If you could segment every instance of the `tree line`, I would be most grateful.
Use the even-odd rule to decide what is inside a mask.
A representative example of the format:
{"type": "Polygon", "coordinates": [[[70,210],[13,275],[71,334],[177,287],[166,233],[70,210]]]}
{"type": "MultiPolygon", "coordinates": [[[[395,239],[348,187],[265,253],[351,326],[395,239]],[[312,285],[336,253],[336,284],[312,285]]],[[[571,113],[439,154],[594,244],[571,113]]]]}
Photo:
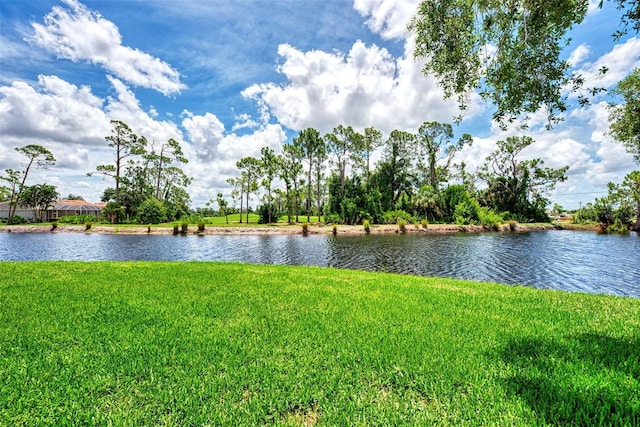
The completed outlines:
{"type": "MultiPolygon", "coordinates": [[[[127,124],[121,121],[111,120],[112,132],[105,139],[110,147],[114,149],[114,162],[99,165],[86,175],[100,174],[114,179],[114,186],[105,188],[101,200],[107,204],[102,211],[102,216],[114,223],[131,222],[146,223],[156,223],[178,219],[190,213],[190,197],[186,189],[192,181],[178,165],[188,162],[183,153],[180,143],[173,139],[160,144],[150,142],[143,136],[136,135],[127,124]]],[[[32,210],[36,221],[41,222],[47,209],[53,206],[59,197],[55,186],[45,184],[25,185],[31,169],[52,167],[56,161],[52,153],[41,145],[29,145],[15,149],[27,159],[23,170],[7,169],[0,179],[6,182],[8,186],[0,186],[0,201],[9,201],[9,211],[7,220],[9,224],[25,221],[14,214],[18,206],[32,210]]],[[[69,198],[77,199],[79,196],[69,195],[69,198]]]]}
{"type": "Polygon", "coordinates": [[[549,221],[546,211],[549,193],[557,183],[566,180],[567,166],[557,169],[544,167],[543,159],[524,160],[519,157],[523,149],[534,143],[531,137],[511,137],[497,143],[497,149],[488,156],[478,171],[471,173],[463,162],[455,163],[455,155],[473,142],[468,133],[455,140],[452,125],[438,122],[424,122],[416,134],[395,129],[386,137],[372,126],[359,133],[350,126],[339,125],[323,136],[314,128],[303,129],[278,155],[269,147],[262,148],[260,157],[244,157],[236,163],[240,175],[227,181],[232,185],[233,208],[239,203],[241,212],[247,212],[251,196],[255,195],[260,203],[258,210],[262,222],[272,222],[285,215],[289,222],[298,222],[300,215],[305,215],[308,222],[312,216],[323,216],[326,223],[358,224],[365,220],[375,223],[422,219],[432,222],[490,225],[510,219],[522,222],[549,221]],[[382,153],[380,159],[373,163],[372,156],[374,152],[382,153]]]}

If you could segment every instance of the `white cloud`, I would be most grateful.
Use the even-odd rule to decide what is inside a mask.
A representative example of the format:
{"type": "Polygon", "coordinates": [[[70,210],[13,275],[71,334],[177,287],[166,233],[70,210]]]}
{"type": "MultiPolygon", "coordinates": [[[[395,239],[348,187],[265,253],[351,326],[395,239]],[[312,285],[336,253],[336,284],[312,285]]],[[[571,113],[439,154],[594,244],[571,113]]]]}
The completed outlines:
{"type": "Polygon", "coordinates": [[[385,49],[374,45],[368,46],[357,40],[348,53],[315,51],[303,52],[287,44],[280,45],[278,53],[285,59],[278,70],[286,77],[288,83],[284,86],[271,83],[250,86],[242,93],[245,98],[255,100],[269,114],[286,127],[296,130],[313,127],[324,133],[330,131],[339,124],[350,125],[359,130],[372,125],[386,133],[394,129],[416,130],[423,121],[432,120],[449,122],[458,113],[455,103],[443,100],[443,95],[433,79],[425,77],[421,71],[421,62],[416,62],[406,54],[397,60],[385,49]]]}
{"type": "Polygon", "coordinates": [[[28,40],[54,53],[57,57],[71,60],[75,62],[86,61],[104,67],[106,70],[133,85],[153,89],[167,95],[178,93],[187,86],[180,82],[180,74],[168,64],[142,51],[122,45],[122,38],[116,25],[105,19],[98,12],[93,12],[75,0],[63,0],[67,7],[54,6],[51,11],[44,19],[44,24],[32,23],[34,33],[28,40]]]}
{"type": "Polygon", "coordinates": [[[185,168],[190,176],[194,177],[194,182],[189,189],[194,203],[199,206],[220,192],[228,195],[230,190],[226,180],[238,176],[236,162],[246,156],[260,157],[260,151],[262,147],[267,146],[273,148],[276,153],[281,152],[282,144],[287,140],[286,135],[280,125],[274,124],[268,124],[260,127],[250,134],[240,135],[226,132],[223,123],[213,114],[195,115],[189,112],[185,112],[182,126],[186,130],[191,152],[191,161],[185,168]]]}
{"type": "Polygon", "coordinates": [[[103,101],[92,93],[90,87],[73,85],[55,76],[47,76],[39,75],[37,87],[33,87],[26,82],[16,81],[9,86],[0,86],[0,132],[5,140],[12,137],[64,143],[96,145],[103,141],[108,120],[102,109],[103,101]]]}
{"type": "Polygon", "coordinates": [[[587,86],[593,85],[606,88],[610,88],[614,86],[635,68],[640,67],[640,38],[632,37],[623,43],[615,45],[611,51],[605,54],[592,63],[586,63],[576,71],[584,76],[585,80],[587,86]],[[599,70],[604,67],[608,68],[608,72],[601,76],[599,70]]]}
{"type": "Polygon", "coordinates": [[[577,48],[572,51],[568,59],[568,63],[575,67],[579,65],[588,57],[591,52],[589,46],[583,43],[578,46],[577,48]]]}
{"type": "Polygon", "coordinates": [[[420,0],[354,0],[354,8],[362,17],[367,18],[366,24],[372,31],[379,34],[386,39],[393,39],[406,38],[407,34],[407,26],[412,18],[417,12],[420,0]]]}

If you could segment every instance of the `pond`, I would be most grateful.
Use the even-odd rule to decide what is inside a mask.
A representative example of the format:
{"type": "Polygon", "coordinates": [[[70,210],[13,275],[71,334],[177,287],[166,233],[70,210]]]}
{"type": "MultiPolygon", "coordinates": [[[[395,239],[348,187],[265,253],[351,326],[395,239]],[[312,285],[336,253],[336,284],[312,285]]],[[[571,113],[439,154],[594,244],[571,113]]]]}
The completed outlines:
{"type": "Polygon", "coordinates": [[[640,297],[640,237],[635,232],[628,235],[604,235],[588,232],[562,231],[538,231],[525,233],[489,233],[436,235],[432,234],[332,236],[328,235],[219,235],[210,236],[136,235],[56,233],[0,233],[0,260],[84,260],[238,261],[247,263],[307,265],[479,280],[582,292],[611,294],[640,297]]]}

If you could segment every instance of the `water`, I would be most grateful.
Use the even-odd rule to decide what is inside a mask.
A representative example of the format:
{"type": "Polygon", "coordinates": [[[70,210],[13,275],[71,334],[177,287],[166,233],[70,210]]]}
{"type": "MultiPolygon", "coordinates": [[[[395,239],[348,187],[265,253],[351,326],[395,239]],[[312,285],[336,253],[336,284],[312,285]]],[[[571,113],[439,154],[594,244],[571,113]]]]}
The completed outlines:
{"type": "Polygon", "coordinates": [[[352,236],[298,235],[184,236],[162,235],[119,235],[56,233],[0,233],[0,260],[84,260],[232,261],[267,264],[310,265],[429,276],[438,276],[526,285],[536,287],[640,297],[640,237],[635,232],[628,235],[601,235],[589,232],[547,231],[524,233],[493,233],[438,235],[362,235],[352,236]]]}

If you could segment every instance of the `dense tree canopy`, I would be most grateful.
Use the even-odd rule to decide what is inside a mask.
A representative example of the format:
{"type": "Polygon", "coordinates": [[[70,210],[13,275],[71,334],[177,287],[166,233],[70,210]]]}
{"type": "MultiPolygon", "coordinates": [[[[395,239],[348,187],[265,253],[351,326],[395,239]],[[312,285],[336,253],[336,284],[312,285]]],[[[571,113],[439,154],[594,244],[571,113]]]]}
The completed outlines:
{"type": "MultiPolygon", "coordinates": [[[[568,86],[579,92],[581,103],[588,102],[585,93],[600,91],[596,88],[585,89],[583,77],[570,72],[571,65],[560,55],[570,41],[568,31],[583,21],[589,4],[587,0],[528,1],[522,0],[451,0],[447,1],[423,1],[408,28],[416,35],[415,56],[426,58],[424,73],[435,76],[447,97],[456,96],[462,110],[466,109],[469,92],[478,90],[481,96],[495,105],[494,118],[503,124],[523,115],[545,108],[551,126],[567,108],[567,99],[562,90],[568,86]]],[[[630,29],[638,32],[640,21],[640,2],[636,0],[616,0],[617,6],[625,11],[622,20],[623,28],[615,35],[619,37],[630,29]]]]}
{"type": "Polygon", "coordinates": [[[22,171],[11,169],[5,169],[6,175],[0,176],[0,179],[8,183],[9,195],[9,204],[8,223],[11,224],[21,197],[22,193],[25,188],[25,183],[32,168],[42,169],[46,169],[55,164],[56,160],[52,153],[45,147],[38,145],[30,144],[30,145],[15,148],[15,150],[27,159],[22,171]]]}
{"type": "Polygon", "coordinates": [[[612,104],[610,107],[610,131],[612,136],[623,144],[629,153],[634,156],[635,161],[640,165],[640,68],[636,68],[631,75],[628,76],[618,84],[613,93],[620,96],[623,102],[620,104],[612,104]]]}

